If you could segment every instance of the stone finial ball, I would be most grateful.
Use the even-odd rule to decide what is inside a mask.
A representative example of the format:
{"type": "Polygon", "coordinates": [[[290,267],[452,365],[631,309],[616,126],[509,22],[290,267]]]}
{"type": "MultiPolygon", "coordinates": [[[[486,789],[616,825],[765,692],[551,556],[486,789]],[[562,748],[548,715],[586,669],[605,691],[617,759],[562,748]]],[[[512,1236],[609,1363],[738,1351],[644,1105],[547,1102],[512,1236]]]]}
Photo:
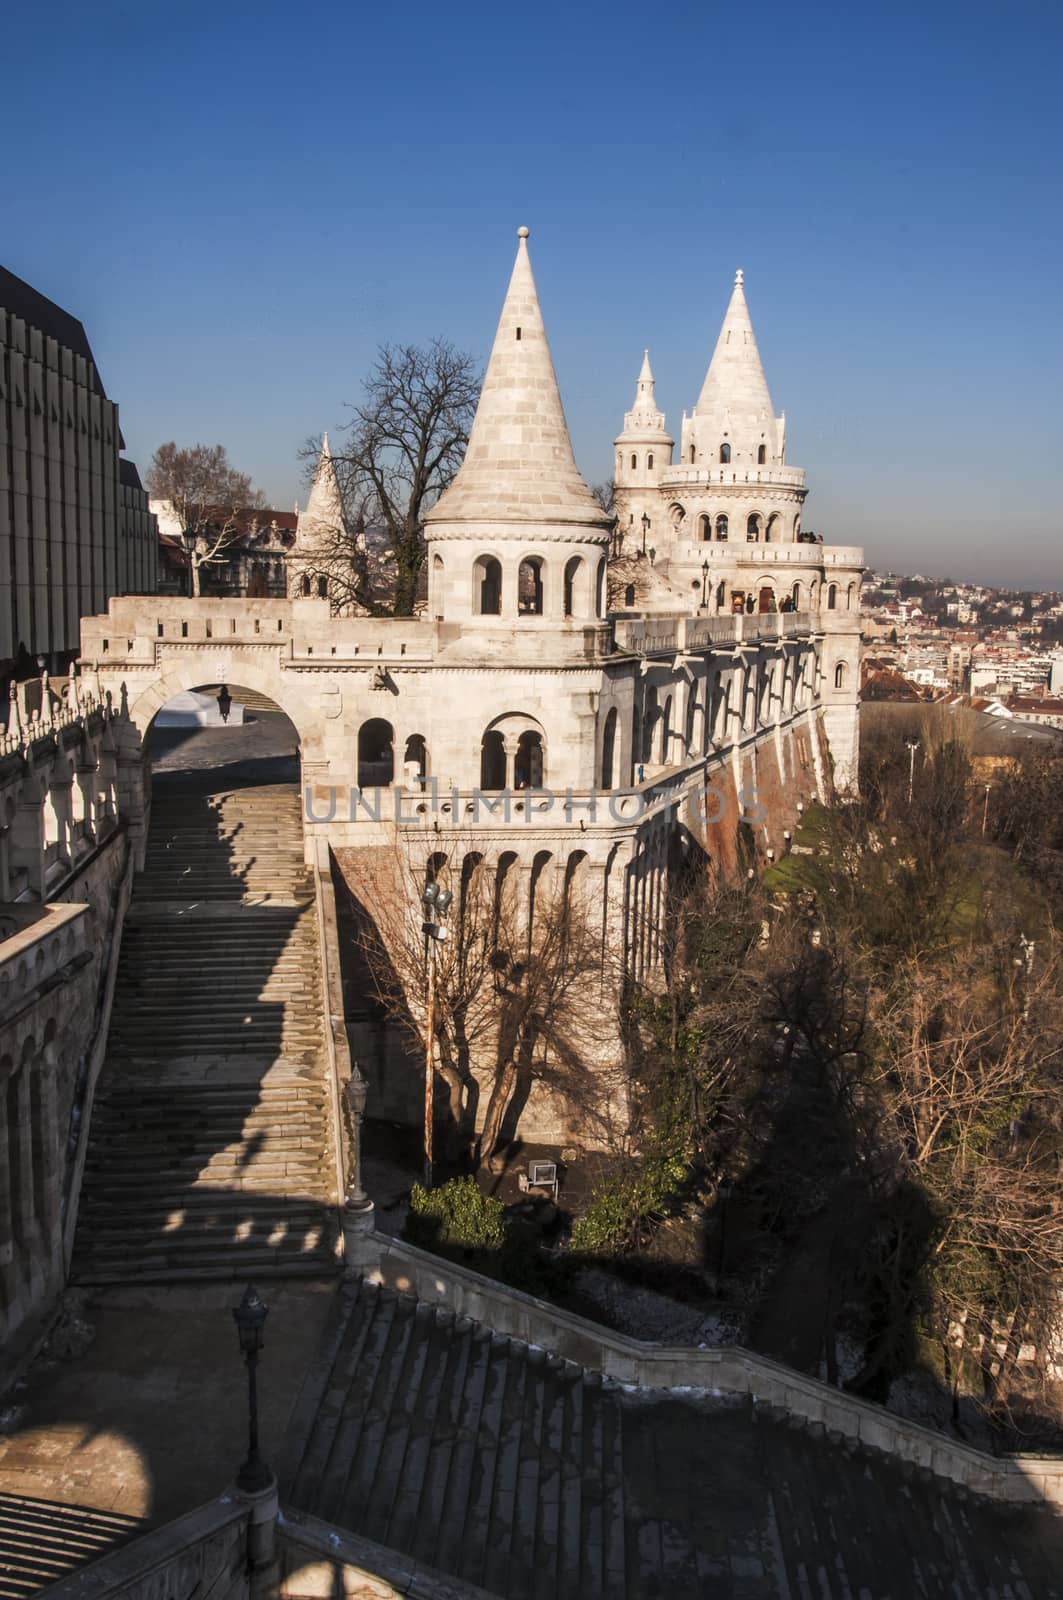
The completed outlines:
{"type": "Polygon", "coordinates": [[[517,233],[518,237],[522,239],[527,239],[531,233],[527,226],[522,226],[518,228],[517,233]]]}

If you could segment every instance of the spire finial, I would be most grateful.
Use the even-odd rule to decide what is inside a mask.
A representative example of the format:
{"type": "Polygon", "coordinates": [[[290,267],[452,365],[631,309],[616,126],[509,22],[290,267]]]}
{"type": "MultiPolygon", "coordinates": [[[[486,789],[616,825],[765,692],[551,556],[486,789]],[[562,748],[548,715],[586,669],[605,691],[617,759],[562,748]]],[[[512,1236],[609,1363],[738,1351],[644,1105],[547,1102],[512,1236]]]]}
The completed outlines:
{"type": "Polygon", "coordinates": [[[735,281],[735,286],[743,287],[744,281],[744,271],[740,268],[736,270],[735,281]]]}
{"type": "Polygon", "coordinates": [[[530,235],[530,229],[526,226],[520,226],[517,231],[517,237],[525,241],[530,235]]]}

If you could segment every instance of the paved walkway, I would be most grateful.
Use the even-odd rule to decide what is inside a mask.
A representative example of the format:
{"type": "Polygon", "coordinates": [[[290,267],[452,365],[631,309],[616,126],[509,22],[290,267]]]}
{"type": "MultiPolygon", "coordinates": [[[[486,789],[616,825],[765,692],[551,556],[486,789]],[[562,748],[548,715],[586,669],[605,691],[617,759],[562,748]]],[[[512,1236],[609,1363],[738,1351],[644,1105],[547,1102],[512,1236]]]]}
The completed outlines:
{"type": "MultiPolygon", "coordinates": [[[[35,1515],[61,1521],[56,1507],[82,1507],[116,1516],[116,1538],[165,1522],[203,1503],[233,1480],[246,1451],[246,1379],[231,1313],[243,1290],[242,1284],[220,1284],[101,1289],[87,1294],[85,1318],[96,1328],[96,1338],[84,1355],[61,1364],[33,1368],[25,1388],[15,1397],[24,1410],[14,1432],[0,1439],[0,1497],[23,1496],[37,1503],[35,1515]]],[[[261,1286],[270,1309],[260,1367],[262,1446],[266,1460],[277,1459],[290,1414],[334,1298],[335,1285],[311,1281],[261,1286]]],[[[33,1592],[4,1586],[4,1563],[12,1566],[25,1540],[16,1541],[11,1528],[15,1513],[7,1500],[8,1522],[0,1521],[0,1595],[33,1592]]],[[[73,1543],[72,1565],[80,1559],[73,1543]]]]}

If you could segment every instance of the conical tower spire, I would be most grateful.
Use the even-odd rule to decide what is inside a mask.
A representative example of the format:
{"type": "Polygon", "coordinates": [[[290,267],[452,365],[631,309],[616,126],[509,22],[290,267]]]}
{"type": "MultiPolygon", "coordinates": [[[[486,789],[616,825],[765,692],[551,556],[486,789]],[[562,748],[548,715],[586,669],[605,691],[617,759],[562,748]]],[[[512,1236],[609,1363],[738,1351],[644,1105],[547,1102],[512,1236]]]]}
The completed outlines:
{"type": "Polygon", "coordinates": [[[655,397],[655,384],[649,357],[649,351],[645,350],[641,367],[636,383],[636,389],[633,407],[625,414],[624,431],[620,438],[625,439],[630,435],[642,435],[650,433],[664,434],[665,416],[658,408],[655,397]]]}
{"type": "Polygon", "coordinates": [[[608,529],[610,523],[581,477],[574,458],[527,249],[528,228],[518,229],[518,248],[464,461],[452,484],[425,520],[432,524],[461,522],[579,524],[608,529]]]}
{"type": "Polygon", "coordinates": [[[693,415],[699,420],[698,433],[710,452],[717,437],[720,445],[730,444],[733,460],[749,457],[755,461],[761,444],[768,464],[780,460],[779,432],[744,293],[744,273],[739,269],[710,365],[693,415]]]}
{"type": "Polygon", "coordinates": [[[327,433],[325,434],[306,509],[299,514],[296,533],[296,546],[310,548],[329,536],[345,530],[346,525],[341,493],[327,433]]]}

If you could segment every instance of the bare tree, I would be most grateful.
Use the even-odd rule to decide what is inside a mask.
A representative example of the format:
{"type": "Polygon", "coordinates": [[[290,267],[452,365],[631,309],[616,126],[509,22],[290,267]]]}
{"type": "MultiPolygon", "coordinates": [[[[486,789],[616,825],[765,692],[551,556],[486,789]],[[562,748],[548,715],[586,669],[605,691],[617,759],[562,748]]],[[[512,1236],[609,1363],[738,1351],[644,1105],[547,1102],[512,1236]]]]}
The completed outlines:
{"type": "Polygon", "coordinates": [[[533,915],[516,901],[515,873],[502,877],[471,851],[454,850],[451,860],[465,864],[455,872],[440,857],[426,862],[413,846],[398,845],[386,873],[379,876],[370,921],[364,918],[358,940],[376,995],[415,1051],[425,1050],[428,997],[428,960],[434,959],[436,1071],[445,1086],[451,1153],[474,1145],[479,1161],[497,1167],[533,1084],[539,1081],[566,1098],[589,1127],[600,1114],[603,1088],[601,1071],[609,1009],[601,1004],[603,968],[600,930],[593,928],[579,888],[554,876],[536,887],[533,915]],[[421,899],[427,871],[455,895],[446,938],[429,951],[422,926],[421,899]]]}
{"type": "Polygon", "coordinates": [[[343,450],[335,452],[334,461],[348,526],[326,538],[316,559],[328,579],[334,607],[360,609],[375,615],[414,616],[419,578],[425,559],[423,518],[454,478],[463,458],[481,386],[474,358],[439,338],[427,347],[382,345],[364,386],[364,399],[354,407],[343,450]],[[379,529],[379,547],[371,548],[366,538],[379,529]]]}
{"type": "Polygon", "coordinates": [[[168,503],[179,525],[180,537],[189,557],[191,594],[197,597],[201,591],[201,570],[206,565],[225,559],[225,551],[242,535],[239,513],[263,505],[263,495],[253,487],[251,477],[232,468],[223,445],[208,446],[201,444],[180,448],[172,441],[157,447],[146,475],[149,494],[168,503]]]}

